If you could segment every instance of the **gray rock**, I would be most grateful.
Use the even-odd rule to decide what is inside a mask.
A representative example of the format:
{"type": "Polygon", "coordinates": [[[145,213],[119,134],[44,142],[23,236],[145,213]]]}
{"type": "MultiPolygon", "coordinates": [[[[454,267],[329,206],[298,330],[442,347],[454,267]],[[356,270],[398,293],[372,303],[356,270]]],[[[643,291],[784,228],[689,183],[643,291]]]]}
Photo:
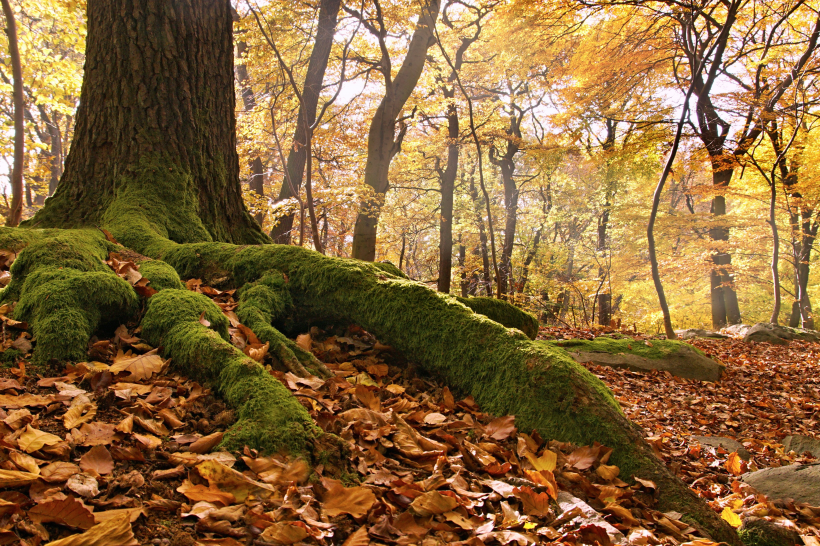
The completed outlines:
{"type": "Polygon", "coordinates": [[[699,338],[726,339],[730,337],[729,335],[707,330],[694,328],[679,330],[675,330],[675,334],[681,339],[685,340],[699,338]]]}
{"type": "Polygon", "coordinates": [[[791,333],[781,328],[768,323],[759,323],[750,328],[743,337],[743,341],[747,343],[752,342],[766,342],[774,344],[784,345],[788,344],[788,340],[793,339],[791,333]]]}
{"type": "Polygon", "coordinates": [[[734,336],[744,336],[747,332],[752,326],[745,324],[737,324],[735,325],[731,325],[722,329],[721,332],[734,336]]]}
{"type": "Polygon", "coordinates": [[[820,439],[802,435],[792,435],[787,437],[783,440],[783,444],[785,452],[793,451],[800,455],[806,452],[811,453],[816,458],[820,458],[820,439]]]}
{"type": "Polygon", "coordinates": [[[561,512],[567,512],[575,508],[579,508],[583,515],[576,517],[573,521],[581,522],[584,524],[594,524],[600,526],[605,530],[611,541],[615,544],[626,544],[625,536],[618,530],[601,517],[599,513],[584,501],[564,491],[560,491],[556,500],[561,508],[561,512]]]}
{"type": "Polygon", "coordinates": [[[740,479],[770,498],[769,500],[792,499],[796,502],[803,502],[815,506],[820,506],[820,465],[792,465],[767,469],[745,474],[740,479]]]}
{"type": "Polygon", "coordinates": [[[674,353],[657,359],[651,359],[633,354],[623,353],[583,352],[573,352],[570,347],[566,349],[573,359],[580,363],[592,363],[617,368],[626,368],[633,371],[646,372],[654,370],[667,371],[677,377],[713,382],[719,380],[724,370],[725,366],[698,352],[689,345],[681,344],[680,349],[674,353]]]}
{"type": "Polygon", "coordinates": [[[752,517],[748,517],[743,520],[742,525],[738,531],[739,537],[746,546],[793,546],[803,542],[798,532],[794,530],[770,521],[760,518],[752,517]]]}
{"type": "Polygon", "coordinates": [[[706,436],[691,436],[691,439],[696,441],[702,445],[710,446],[716,448],[721,447],[730,453],[736,451],[741,458],[746,461],[750,460],[752,455],[748,450],[744,448],[742,444],[736,440],[724,437],[706,436]]]}

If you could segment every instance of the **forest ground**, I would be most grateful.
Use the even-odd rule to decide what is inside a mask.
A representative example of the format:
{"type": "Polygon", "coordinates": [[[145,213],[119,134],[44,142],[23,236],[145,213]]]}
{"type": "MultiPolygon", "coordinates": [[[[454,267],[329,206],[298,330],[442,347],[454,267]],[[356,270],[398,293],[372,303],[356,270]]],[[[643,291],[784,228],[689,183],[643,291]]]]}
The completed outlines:
{"type": "MultiPolygon", "coordinates": [[[[75,365],[53,362],[41,369],[20,360],[0,368],[0,544],[99,544],[214,545],[261,544],[524,544],[555,542],[573,544],[709,544],[677,514],[654,510],[654,483],[644,480],[630,486],[608,460],[611,452],[604,446],[570,446],[516,430],[513,416],[489,417],[470,399],[451,392],[358,327],[317,329],[296,338],[336,374],[332,379],[302,378],[271,368],[271,372],[292,390],[322,428],[346,440],[351,453],[346,467],[320,459],[312,469],[301,460],[218,451],[218,444],[234,416],[208,389],[174,373],[160,356],[140,339],[137,324],[122,325],[89,345],[89,362],[75,365]]],[[[794,342],[784,347],[729,340],[697,340],[692,343],[728,366],[721,382],[714,384],[678,379],[666,373],[643,374],[588,365],[614,392],[628,417],[642,426],[659,456],[731,523],[747,515],[770,516],[798,529],[808,546],[819,546],[820,508],[770,502],[736,479],[744,471],[814,460],[784,453],[780,442],[787,434],[816,432],[820,407],[820,344],[794,342]],[[753,454],[748,464],[735,454],[698,444],[691,435],[734,437],[753,454]]],[[[267,349],[235,318],[233,291],[221,292],[192,279],[187,288],[211,296],[232,321],[232,342],[265,365],[267,349]]],[[[30,335],[0,308],[3,348],[31,352],[30,335]]],[[[592,338],[601,331],[542,328],[541,337],[592,338]]],[[[638,343],[651,343],[651,337],[625,331],[638,343]]]]}

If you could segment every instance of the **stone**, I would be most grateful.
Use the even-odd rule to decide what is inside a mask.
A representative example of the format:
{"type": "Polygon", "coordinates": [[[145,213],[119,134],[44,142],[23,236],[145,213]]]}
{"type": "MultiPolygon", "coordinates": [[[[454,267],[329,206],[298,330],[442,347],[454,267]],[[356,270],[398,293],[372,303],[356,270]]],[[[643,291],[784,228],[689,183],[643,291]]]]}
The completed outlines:
{"type": "Polygon", "coordinates": [[[810,453],[816,458],[820,458],[820,439],[803,435],[792,435],[787,437],[783,440],[784,452],[795,451],[799,456],[806,452],[810,453]]]}
{"type": "Polygon", "coordinates": [[[793,465],[771,468],[745,474],[740,479],[760,492],[768,496],[771,501],[791,499],[799,503],[807,503],[813,506],[820,506],[820,464],[811,465],[793,465]]]}
{"type": "Polygon", "coordinates": [[[759,323],[750,328],[743,337],[743,341],[747,343],[752,342],[767,342],[772,344],[787,345],[789,340],[793,338],[791,335],[769,323],[759,323]]]}
{"type": "Polygon", "coordinates": [[[746,546],[792,546],[803,543],[799,533],[795,530],[765,519],[754,517],[746,517],[743,521],[738,533],[741,540],[746,546]]]}
{"type": "Polygon", "coordinates": [[[655,370],[666,371],[675,376],[681,378],[715,382],[719,380],[725,367],[721,364],[697,351],[689,345],[681,344],[680,349],[674,353],[656,359],[652,359],[629,353],[577,352],[568,346],[565,350],[571,355],[573,359],[580,363],[590,363],[617,368],[626,368],[633,371],[646,372],[655,370]]]}
{"type": "Polygon", "coordinates": [[[691,439],[696,441],[702,445],[718,448],[721,447],[730,453],[735,452],[745,461],[749,461],[753,455],[737,440],[731,438],[711,436],[691,436],[691,439]]]}
{"type": "Polygon", "coordinates": [[[725,327],[720,332],[733,336],[744,336],[747,332],[752,326],[745,324],[736,324],[725,327]]]}
{"type": "Polygon", "coordinates": [[[675,333],[679,339],[686,340],[698,338],[727,339],[731,337],[731,336],[717,332],[695,328],[689,328],[691,329],[675,330],[675,333]]]}

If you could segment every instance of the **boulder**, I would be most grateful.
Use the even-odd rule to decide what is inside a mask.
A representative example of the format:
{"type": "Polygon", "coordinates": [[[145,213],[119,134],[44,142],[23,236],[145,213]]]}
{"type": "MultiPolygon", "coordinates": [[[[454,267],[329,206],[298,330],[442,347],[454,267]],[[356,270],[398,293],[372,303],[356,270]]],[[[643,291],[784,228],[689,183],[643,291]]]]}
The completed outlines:
{"type": "Polygon", "coordinates": [[[745,324],[736,324],[725,327],[720,331],[731,336],[744,336],[747,332],[752,326],[745,324]]]}
{"type": "Polygon", "coordinates": [[[591,363],[617,368],[626,368],[637,372],[666,371],[677,377],[712,382],[719,380],[725,367],[688,344],[668,341],[651,341],[651,348],[656,350],[646,350],[645,342],[630,340],[617,340],[622,347],[613,347],[613,340],[602,347],[597,340],[585,343],[580,340],[572,340],[572,343],[555,343],[563,348],[579,363],[591,363]]]}
{"type": "Polygon", "coordinates": [[[792,435],[787,437],[783,440],[784,452],[795,451],[799,456],[806,452],[810,453],[816,458],[820,458],[820,439],[802,435],[792,435]]]}
{"type": "Polygon", "coordinates": [[[731,337],[731,336],[724,334],[718,332],[695,328],[689,328],[691,329],[675,330],[675,333],[679,339],[687,340],[697,338],[727,339],[731,337]]]}
{"type": "Polygon", "coordinates": [[[749,461],[752,455],[741,443],[734,439],[724,437],[708,436],[691,436],[691,439],[696,441],[702,445],[710,446],[716,448],[721,447],[730,453],[736,451],[742,460],[749,461]]]}
{"type": "Polygon", "coordinates": [[[786,345],[793,336],[789,333],[776,326],[769,323],[759,323],[750,328],[743,337],[743,341],[747,343],[752,342],[767,342],[773,344],[786,345]]]}
{"type": "Polygon", "coordinates": [[[766,469],[742,475],[741,480],[747,483],[760,492],[768,496],[771,500],[792,499],[796,502],[808,503],[813,506],[820,506],[820,464],[811,465],[792,465],[766,469]]]}
{"type": "MultiPolygon", "coordinates": [[[[748,342],[754,341],[759,342],[767,342],[777,344],[785,344],[789,341],[794,340],[798,340],[810,342],[815,342],[820,341],[820,335],[817,331],[799,328],[795,328],[767,323],[758,323],[745,331],[743,341],[748,342]]],[[[728,332],[729,328],[723,330],[728,332]]]]}
{"type": "Polygon", "coordinates": [[[799,533],[794,529],[783,526],[771,521],[755,517],[747,517],[743,521],[741,526],[738,531],[739,537],[746,546],[792,546],[803,543],[799,533]]]}
{"type": "Polygon", "coordinates": [[[593,524],[598,526],[604,529],[613,544],[626,544],[625,536],[616,528],[609,523],[594,509],[584,501],[572,495],[565,491],[559,491],[557,501],[563,514],[577,508],[583,513],[572,520],[584,525],[593,524]]]}

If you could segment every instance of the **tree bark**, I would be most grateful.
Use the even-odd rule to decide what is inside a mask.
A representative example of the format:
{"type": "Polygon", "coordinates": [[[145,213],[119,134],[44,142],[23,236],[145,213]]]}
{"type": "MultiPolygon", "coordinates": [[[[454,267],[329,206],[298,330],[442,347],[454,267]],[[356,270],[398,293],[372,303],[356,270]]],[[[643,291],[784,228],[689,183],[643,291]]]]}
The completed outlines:
{"type": "MultiPolygon", "coordinates": [[[[276,202],[295,197],[290,184],[298,192],[301,188],[309,151],[306,145],[309,127],[315,122],[319,98],[323,88],[323,82],[327,67],[336,29],[341,0],[322,0],[320,4],[316,35],[302,91],[302,100],[297,117],[296,126],[293,138],[293,145],[289,151],[285,167],[288,175],[284,176],[276,202]]],[[[290,244],[295,214],[291,213],[280,219],[278,224],[273,228],[270,235],[277,243],[290,244]]]]}
{"type": "Polygon", "coordinates": [[[440,0],[425,0],[421,4],[420,14],[404,60],[394,80],[390,76],[389,60],[383,55],[381,63],[385,82],[385,93],[371,121],[368,137],[364,182],[372,191],[372,195],[361,203],[354,230],[352,258],[373,262],[375,258],[379,214],[389,185],[388,175],[391,161],[400,150],[406,127],[401,126],[397,135],[396,128],[399,116],[421,75],[425,63],[427,49],[434,44],[434,30],[440,6],[440,0]]]}
{"type": "Polygon", "coordinates": [[[491,148],[490,161],[500,169],[504,191],[505,207],[505,228],[498,279],[498,293],[504,295],[512,292],[510,285],[512,276],[512,265],[511,261],[515,238],[519,197],[519,189],[514,179],[514,175],[516,167],[514,159],[520,149],[522,116],[510,115],[509,125],[506,130],[507,140],[503,155],[496,157],[491,148]]]}
{"type": "Polygon", "coordinates": [[[88,4],[88,35],[85,71],[74,139],[57,192],[31,222],[32,226],[82,227],[99,225],[106,215],[118,213],[107,208],[125,193],[142,186],[142,199],[162,201],[161,206],[177,211],[161,220],[169,238],[180,242],[208,240],[255,243],[264,239],[260,229],[245,207],[238,182],[239,166],[236,148],[231,9],[227,2],[215,0],[90,0],[88,4]]]}
{"type": "Polygon", "coordinates": [[[2,0],[2,6],[6,22],[6,31],[8,38],[13,77],[13,93],[14,127],[15,133],[14,142],[13,165],[11,175],[12,200],[6,223],[9,227],[19,225],[22,217],[23,199],[24,188],[23,183],[24,154],[25,144],[24,121],[24,105],[21,61],[19,51],[15,18],[9,0],[2,0]]]}
{"type": "MultiPolygon", "coordinates": [[[[458,141],[460,135],[458,113],[455,105],[452,101],[448,106],[447,114],[448,124],[448,151],[447,164],[445,170],[438,169],[441,189],[440,216],[439,267],[438,292],[449,293],[451,286],[453,245],[453,210],[455,182],[458,168],[459,145],[458,141]]],[[[454,92],[450,92],[448,98],[453,99],[454,92]]]]}

